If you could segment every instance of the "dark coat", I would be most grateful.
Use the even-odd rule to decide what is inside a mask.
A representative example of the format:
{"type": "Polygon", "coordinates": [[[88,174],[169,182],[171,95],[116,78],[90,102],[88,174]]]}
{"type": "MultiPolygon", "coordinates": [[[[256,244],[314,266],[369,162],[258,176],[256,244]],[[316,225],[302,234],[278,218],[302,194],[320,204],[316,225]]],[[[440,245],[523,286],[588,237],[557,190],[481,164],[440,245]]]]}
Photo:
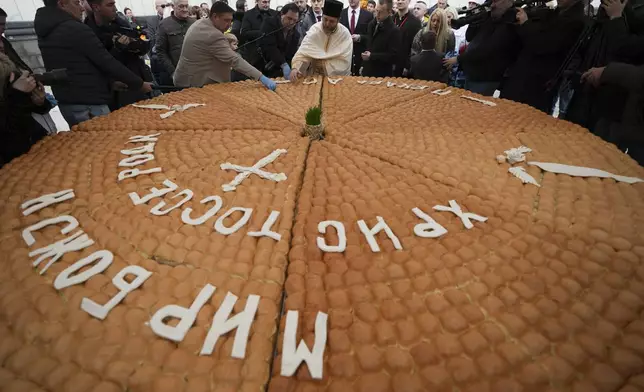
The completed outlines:
{"type": "Polygon", "coordinates": [[[231,33],[236,36],[239,41],[241,38],[241,33],[242,23],[245,12],[243,11],[236,11],[233,15],[233,21],[231,27],[231,33]]]}
{"type": "Polygon", "coordinates": [[[31,113],[46,114],[52,106],[46,100],[43,106],[34,105],[31,100],[30,94],[26,94],[8,87],[5,87],[7,91],[4,102],[0,102],[0,166],[29,151],[32,145],[41,139],[47,134],[45,129],[31,116],[31,113]]]}
{"type": "Polygon", "coordinates": [[[63,86],[53,86],[52,90],[58,102],[62,104],[79,104],[98,105],[109,104],[111,98],[110,79],[120,81],[126,84],[133,90],[142,88],[143,80],[129,70],[112,56],[89,27],[57,7],[43,7],[37,10],[34,22],[34,26],[45,67],[49,70],[65,68],[70,82],[63,86]]]}
{"type": "Polygon", "coordinates": [[[156,47],[155,49],[156,42],[156,38],[158,31],[159,26],[164,17],[157,15],[153,16],[147,17],[147,26],[146,30],[148,35],[148,39],[150,40],[150,52],[154,55],[156,55],[156,47]]]}
{"type": "Polygon", "coordinates": [[[398,52],[398,58],[394,72],[394,76],[402,76],[404,68],[405,69],[409,70],[410,66],[410,57],[412,44],[415,36],[422,27],[422,22],[414,16],[410,10],[402,19],[397,12],[394,16],[393,19],[394,24],[399,28],[401,35],[401,46],[398,52]]]}
{"type": "Polygon", "coordinates": [[[339,22],[347,28],[352,35],[355,34],[360,35],[360,40],[353,43],[352,68],[352,75],[359,75],[359,71],[362,65],[362,60],[361,55],[366,49],[366,43],[368,39],[367,34],[368,25],[374,18],[372,13],[364,9],[360,10],[360,14],[357,21],[355,23],[355,27],[354,31],[351,31],[350,18],[349,12],[351,8],[345,8],[341,14],[339,22]]]}
{"type": "MultiPolygon", "coordinates": [[[[624,62],[634,64],[644,64],[644,35],[640,33],[636,34],[629,29],[629,25],[626,18],[621,17],[604,22],[604,26],[607,42],[606,46],[609,51],[609,56],[611,60],[624,62]]],[[[631,29],[636,26],[630,26],[631,29]]]]}
{"type": "Polygon", "coordinates": [[[619,88],[626,95],[626,102],[622,108],[621,117],[617,120],[613,120],[606,117],[600,119],[595,128],[594,133],[606,140],[614,143],[623,150],[629,149],[629,154],[644,167],[644,65],[635,65],[620,63],[609,63],[602,73],[601,82],[602,86],[619,88]]]}
{"type": "Polygon", "coordinates": [[[577,40],[584,27],[584,4],[579,2],[564,12],[558,9],[551,11],[540,20],[536,21],[527,20],[518,30],[521,40],[522,48],[515,63],[509,70],[508,77],[504,82],[501,93],[501,97],[530,105],[547,113],[551,111],[558,86],[553,86],[549,90],[547,85],[553,79],[568,53],[577,40]]]}
{"type": "Polygon", "coordinates": [[[282,28],[281,15],[277,13],[274,17],[266,19],[263,24],[261,30],[265,36],[259,41],[261,51],[263,55],[265,74],[270,77],[277,77],[282,76],[281,65],[285,63],[290,66],[293,57],[297,51],[300,38],[299,33],[295,27],[290,30],[283,30],[273,34],[275,30],[282,28]],[[287,32],[286,37],[283,32],[287,32]]]}
{"type": "Polygon", "coordinates": [[[305,12],[300,15],[300,19],[297,25],[298,32],[300,33],[300,43],[308,31],[317,21],[315,14],[312,7],[308,6],[305,12]]]}
{"type": "MultiPolygon", "coordinates": [[[[240,46],[257,39],[261,36],[262,32],[261,28],[263,23],[265,20],[278,15],[277,11],[270,9],[261,12],[257,5],[256,7],[246,12],[243,18],[241,32],[240,46]]],[[[259,42],[255,42],[244,47],[241,51],[243,58],[252,65],[259,69],[262,67],[262,58],[258,52],[259,42]]]]}
{"type": "Polygon", "coordinates": [[[432,49],[431,51],[422,51],[418,54],[410,58],[410,72],[409,77],[416,79],[430,81],[435,81],[444,83],[448,83],[448,72],[443,65],[443,56],[432,49]]]}
{"type": "MultiPolygon", "coordinates": [[[[119,28],[130,28],[130,24],[124,16],[118,17],[113,21],[105,25],[97,25],[95,18],[90,14],[85,23],[91,28],[113,57],[146,82],[152,82],[152,74],[142,57],[150,51],[150,42],[138,39],[132,42],[127,47],[114,42],[124,32],[119,28]]],[[[113,101],[109,105],[112,111],[150,97],[146,94],[139,91],[113,91],[113,101]]]]}
{"type": "MultiPolygon", "coordinates": [[[[30,94],[23,93],[10,87],[9,82],[10,74],[0,74],[0,83],[4,84],[4,96],[0,97],[0,167],[17,157],[27,152],[31,146],[47,134],[46,130],[32,117],[30,113],[46,114],[53,107],[46,99],[42,105],[36,105],[31,100],[30,94]]],[[[23,71],[32,72],[29,67],[18,55],[8,40],[3,37],[0,37],[4,45],[4,53],[16,68],[14,72],[16,78],[23,71]]]]}
{"type": "Polygon", "coordinates": [[[184,40],[186,33],[189,28],[195,21],[192,17],[185,20],[180,20],[173,15],[164,19],[160,22],[156,36],[156,50],[157,56],[161,64],[170,75],[173,75],[180,58],[184,40]]]}
{"type": "Polygon", "coordinates": [[[467,79],[476,82],[500,82],[509,66],[513,64],[520,49],[520,39],[516,24],[516,12],[515,8],[511,8],[501,17],[493,20],[490,16],[480,23],[470,24],[467,30],[466,38],[469,43],[465,52],[458,56],[458,61],[465,73],[467,79]]]}
{"type": "Polygon", "coordinates": [[[375,18],[369,23],[367,33],[368,38],[367,45],[367,49],[370,53],[370,60],[363,62],[363,76],[370,77],[389,77],[393,75],[393,68],[398,58],[401,41],[401,35],[400,31],[395,25],[391,17],[383,21],[377,29],[378,24],[375,18]]]}

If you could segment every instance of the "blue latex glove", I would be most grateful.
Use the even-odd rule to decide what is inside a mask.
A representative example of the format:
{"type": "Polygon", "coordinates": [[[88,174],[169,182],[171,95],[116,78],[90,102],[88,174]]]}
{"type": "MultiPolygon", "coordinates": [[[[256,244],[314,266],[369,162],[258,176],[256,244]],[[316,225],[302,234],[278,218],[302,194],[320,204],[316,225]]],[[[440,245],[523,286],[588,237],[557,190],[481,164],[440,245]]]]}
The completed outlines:
{"type": "Polygon", "coordinates": [[[52,94],[47,93],[46,92],[45,97],[49,102],[52,106],[52,108],[58,106],[58,102],[57,101],[52,94]]]}
{"type": "Polygon", "coordinates": [[[266,88],[272,91],[275,91],[277,86],[275,82],[272,80],[263,75],[262,75],[259,80],[266,88]]]}
{"type": "Polygon", "coordinates": [[[283,74],[284,79],[288,80],[290,76],[291,70],[291,69],[287,63],[283,63],[281,67],[283,74]]]}

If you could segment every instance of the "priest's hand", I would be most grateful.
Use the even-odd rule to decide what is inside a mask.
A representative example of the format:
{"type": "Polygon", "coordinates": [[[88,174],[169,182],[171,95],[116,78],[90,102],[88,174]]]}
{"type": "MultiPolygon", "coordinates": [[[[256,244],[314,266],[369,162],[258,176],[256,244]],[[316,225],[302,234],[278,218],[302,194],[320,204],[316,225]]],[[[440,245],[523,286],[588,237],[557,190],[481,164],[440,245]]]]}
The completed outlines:
{"type": "Polygon", "coordinates": [[[272,91],[275,91],[277,86],[275,82],[272,80],[263,75],[262,75],[259,80],[266,88],[272,91]]]}
{"type": "Polygon", "coordinates": [[[299,78],[303,76],[301,72],[297,69],[293,69],[290,73],[290,78],[289,76],[290,81],[294,83],[298,81],[299,78]]]}
{"type": "Polygon", "coordinates": [[[362,53],[361,56],[364,61],[368,61],[370,59],[371,53],[368,51],[366,51],[362,53]]]}

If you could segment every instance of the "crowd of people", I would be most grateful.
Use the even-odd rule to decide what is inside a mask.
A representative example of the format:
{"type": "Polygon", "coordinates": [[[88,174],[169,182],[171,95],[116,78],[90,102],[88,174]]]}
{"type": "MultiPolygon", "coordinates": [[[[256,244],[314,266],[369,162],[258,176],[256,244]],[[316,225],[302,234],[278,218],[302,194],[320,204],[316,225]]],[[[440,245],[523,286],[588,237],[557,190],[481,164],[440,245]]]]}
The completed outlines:
{"type": "MultiPolygon", "coordinates": [[[[586,0],[558,0],[556,7],[516,7],[513,0],[471,0],[466,10],[458,10],[441,0],[429,7],[425,1],[417,0],[411,9],[409,0],[348,0],[348,8],[336,0],[298,0],[273,10],[269,0],[260,0],[249,10],[245,0],[237,0],[233,10],[226,0],[190,7],[188,0],[155,0],[155,16],[137,19],[129,8],[117,13],[115,0],[46,0],[35,16],[34,25],[46,70],[66,69],[66,82],[51,85],[55,98],[45,95],[43,85],[3,37],[0,43],[0,119],[3,123],[0,164],[20,155],[47,133],[31,118],[31,113],[45,113],[56,104],[70,126],[151,96],[161,89],[176,89],[248,79],[259,80],[267,89],[277,89],[274,78],[283,77],[295,83],[310,75],[384,77],[405,77],[442,82],[488,96],[499,95],[551,114],[557,106],[560,116],[578,123],[619,147],[644,164],[644,16],[639,7],[628,4],[642,0],[604,0],[596,15],[586,0]]],[[[4,31],[6,15],[0,8],[0,33],[4,31]]]]}

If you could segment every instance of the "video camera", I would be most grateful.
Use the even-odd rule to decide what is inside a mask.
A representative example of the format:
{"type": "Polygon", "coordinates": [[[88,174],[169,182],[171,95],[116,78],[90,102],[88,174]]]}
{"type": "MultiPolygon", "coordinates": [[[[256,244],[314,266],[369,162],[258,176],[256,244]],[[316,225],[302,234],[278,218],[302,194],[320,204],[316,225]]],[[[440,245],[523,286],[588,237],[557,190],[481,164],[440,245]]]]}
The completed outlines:
{"type": "MultiPolygon", "coordinates": [[[[489,8],[492,3],[492,0],[486,0],[484,3],[471,9],[463,10],[464,9],[458,11],[459,15],[466,15],[457,19],[453,19],[451,22],[452,27],[456,29],[469,24],[478,24],[483,22],[489,18],[489,8]]],[[[539,19],[541,16],[543,11],[549,10],[546,4],[549,0],[518,0],[513,3],[513,8],[518,8],[526,6],[526,12],[531,19],[539,19]]]]}
{"type": "Polygon", "coordinates": [[[40,74],[34,74],[32,75],[36,81],[46,86],[58,86],[67,84],[68,80],[67,69],[54,69],[54,70],[40,74]]]}
{"type": "Polygon", "coordinates": [[[117,33],[124,35],[136,40],[141,40],[148,41],[147,35],[140,26],[136,26],[135,28],[122,26],[123,25],[117,25],[117,33]]]}
{"type": "Polygon", "coordinates": [[[118,36],[126,36],[132,41],[127,45],[122,45],[115,40],[115,44],[119,50],[125,50],[143,55],[149,51],[149,40],[146,32],[141,26],[131,27],[130,23],[124,16],[119,14],[111,25],[112,31],[114,33],[118,36]]]}

